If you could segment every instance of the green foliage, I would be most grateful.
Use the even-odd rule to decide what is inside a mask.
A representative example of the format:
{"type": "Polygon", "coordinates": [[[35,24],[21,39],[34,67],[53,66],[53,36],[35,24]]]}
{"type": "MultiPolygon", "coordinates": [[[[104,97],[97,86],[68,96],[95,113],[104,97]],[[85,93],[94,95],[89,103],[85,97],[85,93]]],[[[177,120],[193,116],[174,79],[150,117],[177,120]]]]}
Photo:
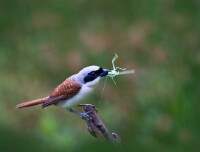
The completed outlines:
{"type": "Polygon", "coordinates": [[[118,151],[147,151],[186,152],[199,150],[200,124],[200,112],[199,108],[200,90],[200,6],[198,0],[161,0],[140,1],[132,0],[59,0],[55,1],[51,0],[1,0],[0,5],[0,120],[0,151],[8,152],[17,151],[39,151],[68,151],[72,152],[85,151],[117,151],[114,147],[96,140],[88,133],[85,123],[77,116],[72,114],[61,108],[52,107],[42,110],[39,106],[18,110],[14,109],[15,105],[21,102],[49,95],[54,88],[69,76],[77,72],[83,67],[95,64],[104,68],[113,69],[110,62],[115,52],[121,57],[117,64],[128,69],[135,69],[136,74],[116,77],[117,87],[110,80],[106,87],[101,104],[98,104],[101,92],[103,81],[90,98],[84,102],[95,104],[99,110],[99,114],[109,129],[121,136],[124,147],[118,151]]]}

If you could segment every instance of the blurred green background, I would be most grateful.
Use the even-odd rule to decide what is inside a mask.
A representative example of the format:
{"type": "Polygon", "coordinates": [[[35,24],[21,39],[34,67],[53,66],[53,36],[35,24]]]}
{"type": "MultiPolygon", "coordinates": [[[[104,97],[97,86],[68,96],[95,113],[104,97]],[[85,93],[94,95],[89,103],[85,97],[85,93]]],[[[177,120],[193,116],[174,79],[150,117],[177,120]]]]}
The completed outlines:
{"type": "Polygon", "coordinates": [[[131,0],[0,0],[0,7],[0,136],[0,152],[52,152],[107,151],[145,151],[184,152],[199,151],[200,145],[200,54],[200,0],[151,0],[147,1],[131,0]],[[137,70],[134,75],[116,77],[117,83],[116,87],[109,79],[100,105],[99,101],[104,79],[89,98],[84,102],[93,104],[98,107],[101,118],[110,130],[119,134],[122,140],[123,148],[119,149],[97,140],[88,133],[85,122],[78,116],[68,112],[64,109],[53,106],[42,110],[40,106],[18,110],[14,108],[16,104],[49,95],[54,88],[68,77],[88,65],[96,65],[112,69],[111,61],[115,51],[121,58],[115,63],[119,66],[137,70]]]}

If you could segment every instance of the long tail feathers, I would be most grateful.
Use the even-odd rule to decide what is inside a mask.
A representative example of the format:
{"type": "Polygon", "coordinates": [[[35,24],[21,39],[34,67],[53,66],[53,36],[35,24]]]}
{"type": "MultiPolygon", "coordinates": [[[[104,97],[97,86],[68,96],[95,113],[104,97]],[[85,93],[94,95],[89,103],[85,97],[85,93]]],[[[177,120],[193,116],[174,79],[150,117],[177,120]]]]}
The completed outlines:
{"type": "Polygon", "coordinates": [[[36,105],[44,103],[49,97],[48,96],[40,99],[38,99],[26,102],[16,105],[16,109],[18,109],[22,108],[36,105]]]}

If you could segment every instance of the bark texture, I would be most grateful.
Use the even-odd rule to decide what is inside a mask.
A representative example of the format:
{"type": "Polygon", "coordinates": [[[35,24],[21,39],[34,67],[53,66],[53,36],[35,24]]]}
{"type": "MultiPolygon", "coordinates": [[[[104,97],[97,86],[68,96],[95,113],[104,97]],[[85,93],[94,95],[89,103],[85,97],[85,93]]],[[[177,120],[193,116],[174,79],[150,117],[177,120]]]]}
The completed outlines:
{"type": "Polygon", "coordinates": [[[101,120],[97,114],[97,113],[94,107],[90,106],[84,106],[83,108],[83,112],[89,112],[88,114],[92,119],[93,120],[89,120],[85,119],[86,123],[88,127],[88,131],[89,131],[91,135],[102,140],[105,140],[115,144],[121,145],[121,140],[118,134],[114,133],[111,133],[104,124],[101,120]]]}

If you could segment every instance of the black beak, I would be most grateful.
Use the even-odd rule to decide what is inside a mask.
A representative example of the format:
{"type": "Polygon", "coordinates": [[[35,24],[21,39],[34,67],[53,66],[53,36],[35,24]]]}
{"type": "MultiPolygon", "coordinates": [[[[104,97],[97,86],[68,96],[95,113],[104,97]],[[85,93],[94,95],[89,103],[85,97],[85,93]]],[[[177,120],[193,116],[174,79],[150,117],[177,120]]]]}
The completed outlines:
{"type": "Polygon", "coordinates": [[[107,74],[112,70],[104,69],[103,69],[103,72],[99,75],[102,77],[109,75],[107,74]]]}

